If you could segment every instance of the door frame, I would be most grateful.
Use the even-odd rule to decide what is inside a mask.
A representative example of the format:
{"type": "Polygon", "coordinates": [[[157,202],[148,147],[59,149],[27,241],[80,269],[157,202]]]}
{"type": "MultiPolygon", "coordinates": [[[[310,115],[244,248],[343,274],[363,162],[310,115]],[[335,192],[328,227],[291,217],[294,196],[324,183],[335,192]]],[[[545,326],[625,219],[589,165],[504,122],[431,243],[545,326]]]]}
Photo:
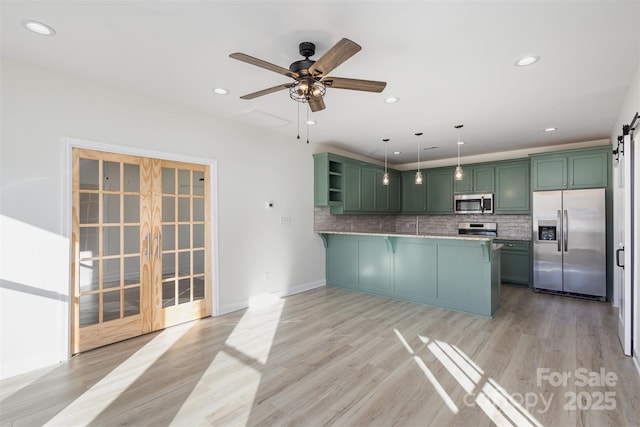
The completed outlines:
{"type": "MultiPolygon", "coordinates": [[[[73,173],[72,169],[73,161],[73,148],[78,148],[173,161],[205,165],[209,166],[210,193],[208,194],[210,206],[210,219],[209,236],[211,245],[210,252],[210,260],[212,268],[211,280],[212,310],[212,317],[220,314],[219,291],[218,234],[218,192],[217,159],[172,153],[137,147],[133,147],[69,137],[63,137],[62,182],[63,207],[61,228],[64,236],[68,240],[69,258],[67,265],[68,289],[68,295],[72,295],[73,280],[71,276],[72,246],[71,248],[73,191],[72,186],[73,173]]],[[[72,313],[73,305],[69,297],[62,314],[64,321],[66,338],[62,344],[61,354],[68,360],[72,354],[71,343],[72,313]]]]}

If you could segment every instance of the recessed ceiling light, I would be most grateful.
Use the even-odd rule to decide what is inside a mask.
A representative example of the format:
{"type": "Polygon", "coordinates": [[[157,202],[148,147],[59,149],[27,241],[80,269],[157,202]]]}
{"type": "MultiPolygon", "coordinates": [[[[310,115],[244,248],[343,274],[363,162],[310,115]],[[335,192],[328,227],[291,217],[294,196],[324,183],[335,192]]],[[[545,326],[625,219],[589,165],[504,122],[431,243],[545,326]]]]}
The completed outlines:
{"type": "Polygon", "coordinates": [[[216,88],[212,90],[214,91],[213,92],[219,95],[225,95],[229,93],[229,91],[227,89],[223,88],[216,88]]]}
{"type": "Polygon", "coordinates": [[[395,97],[389,97],[384,100],[385,103],[391,104],[395,103],[399,101],[399,98],[395,97]]]}
{"type": "Polygon", "coordinates": [[[466,143],[463,141],[459,141],[458,140],[457,145],[463,145],[466,143]]]}
{"type": "Polygon", "coordinates": [[[399,155],[402,153],[399,151],[394,151],[393,154],[395,155],[399,155]]]}
{"type": "Polygon", "coordinates": [[[545,132],[552,132],[557,130],[557,128],[555,127],[549,127],[542,130],[545,132]]]}
{"type": "Polygon", "coordinates": [[[313,125],[317,124],[317,122],[313,120],[310,120],[306,121],[306,124],[309,125],[313,125]]]}
{"type": "Polygon", "coordinates": [[[516,64],[518,66],[527,66],[532,64],[538,61],[541,58],[538,56],[526,56],[517,61],[516,64]]]}
{"type": "Polygon", "coordinates": [[[40,35],[51,36],[55,36],[56,32],[53,28],[47,25],[37,21],[31,20],[24,20],[21,24],[31,31],[40,35]]]}

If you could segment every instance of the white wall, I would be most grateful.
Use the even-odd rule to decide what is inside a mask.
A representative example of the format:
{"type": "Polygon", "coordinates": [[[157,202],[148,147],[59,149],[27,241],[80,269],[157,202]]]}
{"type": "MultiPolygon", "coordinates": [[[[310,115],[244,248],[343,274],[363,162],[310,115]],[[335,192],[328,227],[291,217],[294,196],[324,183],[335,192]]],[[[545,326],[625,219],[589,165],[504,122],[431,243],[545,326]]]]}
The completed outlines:
{"type": "Polygon", "coordinates": [[[68,357],[69,246],[68,241],[69,218],[64,217],[64,136],[148,150],[217,160],[218,186],[219,304],[222,312],[245,306],[252,295],[268,292],[284,294],[324,284],[324,249],[319,237],[313,233],[313,146],[263,129],[217,118],[114,89],[56,74],[3,58],[1,73],[1,117],[0,184],[2,191],[0,202],[0,288],[1,378],[53,364],[68,357]],[[291,217],[291,226],[280,226],[280,217],[291,217]],[[275,201],[275,208],[267,210],[264,205],[267,200],[275,201]],[[270,279],[265,281],[264,272],[269,272],[270,279]]]}
{"type": "MultiPolygon", "coordinates": [[[[640,272],[638,268],[640,264],[640,230],[638,230],[640,222],[640,186],[636,177],[635,182],[635,191],[634,200],[635,212],[633,220],[635,231],[635,258],[633,263],[635,271],[635,283],[633,284],[635,293],[634,310],[634,337],[633,339],[635,344],[634,355],[639,371],[640,371],[640,281],[638,276],[640,272]]],[[[610,138],[614,147],[617,143],[617,136],[622,134],[622,125],[629,125],[635,113],[640,112],[640,67],[638,67],[632,84],[618,116],[617,122],[612,131],[610,138]]],[[[618,173],[618,169],[614,167],[614,209],[619,208],[621,195],[617,185],[618,173]]],[[[614,298],[619,298],[620,292],[619,287],[621,270],[615,267],[614,286],[614,298]]],[[[640,173],[640,147],[635,145],[635,173],[637,177],[640,173]]],[[[618,221],[614,221],[614,235],[616,239],[619,234],[618,227],[618,221]]],[[[640,137],[640,132],[636,130],[636,142],[640,137]]],[[[618,242],[614,240],[614,249],[618,249],[618,242]]],[[[614,212],[614,218],[618,219],[618,212],[614,212]]],[[[637,130],[638,124],[635,125],[637,130]]]]}

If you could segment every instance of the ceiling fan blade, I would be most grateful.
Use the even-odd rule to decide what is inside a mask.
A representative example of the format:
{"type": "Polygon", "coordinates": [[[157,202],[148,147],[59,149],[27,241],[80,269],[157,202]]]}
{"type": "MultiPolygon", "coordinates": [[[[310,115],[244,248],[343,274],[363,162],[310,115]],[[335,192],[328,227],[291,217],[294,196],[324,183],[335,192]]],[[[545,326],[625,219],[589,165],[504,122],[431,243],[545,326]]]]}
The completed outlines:
{"type": "Polygon", "coordinates": [[[270,63],[248,55],[241,53],[237,52],[229,55],[231,58],[253,65],[296,79],[298,79],[298,74],[287,69],[270,63]]]}
{"type": "Polygon", "coordinates": [[[315,112],[320,111],[325,109],[325,105],[322,96],[317,96],[319,97],[312,97],[308,102],[310,108],[312,112],[315,112]]]}
{"type": "Polygon", "coordinates": [[[386,82],[355,79],[334,77],[327,77],[321,80],[326,86],[330,88],[355,90],[371,92],[382,92],[386,86],[386,82]]]}
{"type": "Polygon", "coordinates": [[[314,76],[322,76],[327,74],[362,49],[361,46],[349,39],[343,38],[331,48],[309,68],[309,73],[314,76]]]}
{"type": "Polygon", "coordinates": [[[292,83],[287,83],[289,84],[284,84],[265,89],[252,93],[239,97],[242,99],[248,100],[272,93],[285,89],[286,89],[291,87],[295,85],[292,83]]]}

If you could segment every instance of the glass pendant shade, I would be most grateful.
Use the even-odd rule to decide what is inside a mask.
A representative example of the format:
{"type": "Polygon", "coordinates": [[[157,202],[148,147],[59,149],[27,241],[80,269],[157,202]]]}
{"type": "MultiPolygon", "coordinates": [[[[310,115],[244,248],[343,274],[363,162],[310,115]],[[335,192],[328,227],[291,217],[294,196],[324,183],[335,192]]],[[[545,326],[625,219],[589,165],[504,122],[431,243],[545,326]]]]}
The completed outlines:
{"type": "Polygon", "coordinates": [[[388,186],[390,182],[389,179],[389,174],[390,173],[386,172],[383,174],[382,181],[382,185],[387,186],[388,186]]]}
{"type": "Polygon", "coordinates": [[[464,176],[464,172],[461,166],[457,166],[454,174],[455,180],[459,181],[463,180],[464,176]]]}
{"type": "Polygon", "coordinates": [[[415,175],[415,184],[417,185],[421,185],[423,182],[423,177],[421,171],[417,171],[415,175]]]}

